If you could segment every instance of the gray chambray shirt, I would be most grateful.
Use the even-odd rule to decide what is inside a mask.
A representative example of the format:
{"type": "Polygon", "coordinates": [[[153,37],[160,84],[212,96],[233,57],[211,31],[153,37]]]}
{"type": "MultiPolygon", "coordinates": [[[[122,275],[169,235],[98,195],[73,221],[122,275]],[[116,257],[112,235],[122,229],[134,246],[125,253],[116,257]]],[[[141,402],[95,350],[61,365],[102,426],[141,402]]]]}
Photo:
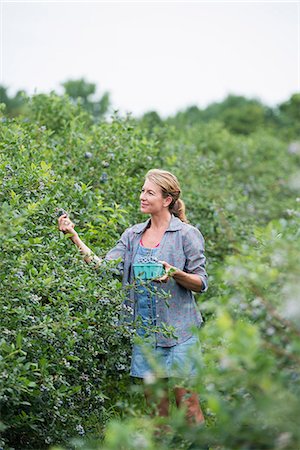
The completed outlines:
{"type": "MultiPolygon", "coordinates": [[[[170,278],[167,283],[157,284],[157,289],[166,292],[170,295],[167,301],[158,294],[156,301],[156,322],[158,327],[164,325],[174,327],[174,333],[177,338],[166,336],[161,332],[156,333],[156,346],[169,347],[183,342],[192,336],[191,326],[201,327],[202,318],[195,301],[192,291],[178,284],[174,279],[170,278]]],[[[183,222],[172,214],[170,223],[160,243],[156,257],[160,260],[166,261],[171,265],[188,273],[197,274],[201,278],[203,286],[201,292],[205,292],[208,286],[204,252],[204,239],[200,231],[192,225],[183,222]]],[[[105,259],[110,260],[122,259],[118,267],[122,275],[122,282],[124,287],[131,285],[134,281],[132,266],[139,244],[142,233],[149,226],[151,218],[145,222],[137,224],[125,230],[114,248],[108,252],[105,259]]],[[[124,309],[131,311],[129,319],[134,320],[136,316],[135,290],[131,288],[128,297],[124,302],[124,309]]]]}

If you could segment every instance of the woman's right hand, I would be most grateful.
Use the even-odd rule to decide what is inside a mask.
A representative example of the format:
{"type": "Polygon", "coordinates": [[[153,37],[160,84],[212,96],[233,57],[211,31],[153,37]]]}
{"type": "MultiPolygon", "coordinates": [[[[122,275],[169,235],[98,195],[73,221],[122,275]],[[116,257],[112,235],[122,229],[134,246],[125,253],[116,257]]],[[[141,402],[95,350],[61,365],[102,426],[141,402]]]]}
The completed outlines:
{"type": "Polygon", "coordinates": [[[58,226],[59,230],[63,232],[64,234],[68,234],[73,235],[69,237],[72,237],[77,235],[77,233],[74,229],[75,225],[70,219],[67,214],[62,214],[58,219],[58,226]]]}
{"type": "Polygon", "coordinates": [[[77,233],[74,229],[75,224],[72,222],[67,214],[62,214],[58,219],[58,226],[59,230],[66,234],[68,234],[71,240],[79,249],[79,250],[84,257],[84,261],[89,264],[91,261],[96,262],[95,269],[100,265],[101,261],[102,260],[95,255],[92,255],[91,249],[84,244],[84,243],[80,238],[77,233]]]}

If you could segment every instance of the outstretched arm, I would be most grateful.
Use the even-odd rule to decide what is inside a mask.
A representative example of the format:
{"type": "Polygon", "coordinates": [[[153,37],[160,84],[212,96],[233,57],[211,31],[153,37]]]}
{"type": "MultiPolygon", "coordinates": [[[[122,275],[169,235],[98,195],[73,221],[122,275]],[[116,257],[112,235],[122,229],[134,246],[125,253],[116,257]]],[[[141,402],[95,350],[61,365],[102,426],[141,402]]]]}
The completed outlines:
{"type": "Polygon", "coordinates": [[[70,238],[72,241],[78,248],[80,252],[84,257],[84,261],[89,264],[91,263],[96,264],[94,268],[98,268],[102,261],[102,259],[97,256],[98,255],[93,254],[92,250],[79,238],[78,234],[71,237],[70,238]]]}
{"type": "Polygon", "coordinates": [[[69,234],[70,239],[78,248],[80,252],[84,257],[84,261],[89,264],[91,263],[95,264],[95,268],[99,267],[102,261],[100,258],[93,254],[92,250],[80,239],[77,233],[74,228],[75,224],[71,221],[67,214],[63,214],[65,215],[60,216],[58,220],[58,224],[59,230],[66,234],[69,234]]]}

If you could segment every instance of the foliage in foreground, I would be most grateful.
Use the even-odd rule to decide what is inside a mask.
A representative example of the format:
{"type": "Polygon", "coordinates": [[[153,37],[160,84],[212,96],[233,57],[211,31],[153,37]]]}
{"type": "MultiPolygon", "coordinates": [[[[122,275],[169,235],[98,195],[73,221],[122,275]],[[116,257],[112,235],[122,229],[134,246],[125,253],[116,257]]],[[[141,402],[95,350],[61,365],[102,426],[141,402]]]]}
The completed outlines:
{"type": "Polygon", "coordinates": [[[144,448],[154,449],[185,448],[258,449],[296,449],[300,440],[295,418],[299,417],[299,319],[297,277],[299,270],[299,193],[297,195],[299,155],[287,152],[288,142],[259,132],[247,137],[235,137],[218,124],[203,124],[176,128],[162,124],[149,133],[132,119],[113,118],[111,122],[95,125],[85,111],[63,98],[52,95],[34,97],[27,117],[9,121],[5,117],[0,126],[1,140],[1,261],[0,270],[1,298],[0,383],[2,434],[4,448],[41,449],[53,444],[67,445],[71,448],[127,449],[144,448]],[[183,415],[174,408],[169,423],[174,431],[157,437],[153,420],[143,402],[142,386],[132,386],[128,376],[131,331],[117,323],[123,295],[119,280],[102,271],[96,272],[84,264],[65,236],[58,234],[55,209],[60,206],[69,211],[84,241],[99,255],[104,255],[128,225],[144,219],[138,212],[138,195],[145,172],[154,166],[173,170],[181,181],[190,221],[201,229],[206,239],[210,288],[206,295],[199,298],[206,322],[200,333],[204,356],[196,354],[200,374],[194,387],[200,394],[207,419],[207,426],[200,430],[186,428],[183,415]],[[67,444],[75,435],[88,439],[67,444]]]}
{"type": "MultiPolygon", "coordinates": [[[[159,434],[159,422],[146,416],[110,422],[107,428],[104,442],[83,440],[70,442],[70,448],[87,450],[145,449],[193,448],[204,449],[295,449],[299,447],[300,438],[298,419],[300,413],[299,400],[299,386],[300,372],[299,368],[300,332],[298,325],[300,316],[298,276],[299,268],[299,213],[288,222],[284,221],[270,223],[265,229],[257,229],[256,234],[257,241],[255,247],[242,246],[239,255],[228,257],[225,272],[217,275],[221,288],[220,294],[207,305],[214,317],[199,333],[203,346],[203,355],[193,355],[198,364],[198,377],[194,387],[199,393],[205,408],[207,421],[206,427],[187,427],[183,415],[174,409],[171,418],[165,422],[170,426],[159,434]],[[286,278],[278,277],[278,273],[288,273],[286,278]]],[[[153,386],[159,388],[159,383],[153,386]]]]}

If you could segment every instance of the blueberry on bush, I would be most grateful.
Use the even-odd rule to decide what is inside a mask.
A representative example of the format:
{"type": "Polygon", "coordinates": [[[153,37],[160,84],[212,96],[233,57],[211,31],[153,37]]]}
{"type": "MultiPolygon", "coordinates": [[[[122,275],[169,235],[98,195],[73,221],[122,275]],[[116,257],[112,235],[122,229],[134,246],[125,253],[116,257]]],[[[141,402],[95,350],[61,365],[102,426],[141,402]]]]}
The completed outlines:
{"type": "Polygon", "coordinates": [[[106,183],[108,180],[108,176],[106,172],[103,172],[100,177],[100,182],[102,183],[106,183]]]}
{"type": "Polygon", "coordinates": [[[57,216],[58,218],[62,216],[63,215],[68,215],[68,213],[63,209],[61,208],[57,210],[57,216]]]}

